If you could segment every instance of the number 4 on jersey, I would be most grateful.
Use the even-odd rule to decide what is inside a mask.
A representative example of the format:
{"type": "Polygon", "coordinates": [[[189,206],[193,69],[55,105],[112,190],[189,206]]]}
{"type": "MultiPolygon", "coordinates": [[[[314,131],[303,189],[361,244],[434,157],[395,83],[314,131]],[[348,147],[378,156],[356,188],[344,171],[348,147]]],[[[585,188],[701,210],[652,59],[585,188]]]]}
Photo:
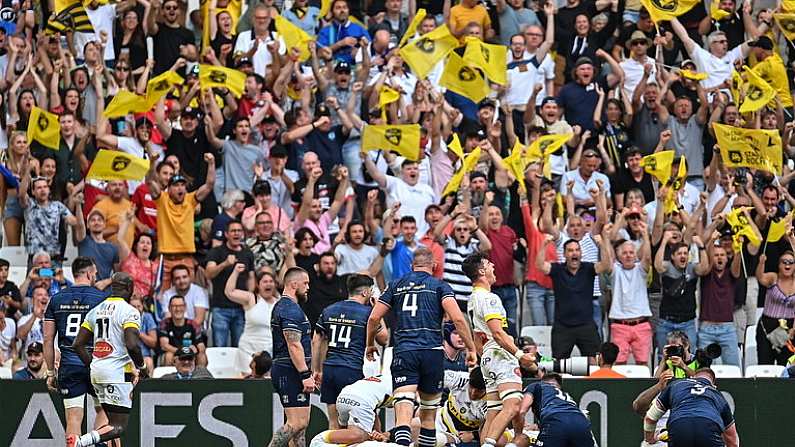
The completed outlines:
{"type": "Polygon", "coordinates": [[[408,294],[403,302],[402,311],[409,312],[411,313],[411,317],[416,317],[417,312],[418,308],[417,301],[417,293],[412,293],[408,294]]]}

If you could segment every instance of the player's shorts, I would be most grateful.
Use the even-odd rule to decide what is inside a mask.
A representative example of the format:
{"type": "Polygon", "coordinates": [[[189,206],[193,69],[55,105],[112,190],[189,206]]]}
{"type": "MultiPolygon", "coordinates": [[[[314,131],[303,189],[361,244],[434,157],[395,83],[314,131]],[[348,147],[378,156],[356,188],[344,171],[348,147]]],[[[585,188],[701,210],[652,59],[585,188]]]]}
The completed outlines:
{"type": "Polygon", "coordinates": [[[271,370],[272,381],[275,391],[279,394],[282,406],[286,408],[310,407],[310,398],[309,393],[304,393],[302,381],[298,373],[292,365],[278,364],[274,363],[271,370]]]}
{"type": "Polygon", "coordinates": [[[510,383],[517,383],[521,389],[522,379],[518,361],[516,357],[501,348],[489,348],[484,351],[481,360],[481,367],[486,387],[486,392],[491,393],[496,392],[499,385],[510,383]]]}
{"type": "Polygon", "coordinates": [[[360,369],[328,365],[330,366],[324,366],[322,380],[320,389],[321,397],[321,402],[328,404],[336,404],[337,398],[344,387],[364,378],[362,370],[360,369]]]}
{"type": "Polygon", "coordinates": [[[63,398],[68,399],[79,397],[87,394],[94,395],[94,389],[91,383],[90,376],[90,370],[86,367],[66,364],[62,364],[58,371],[58,387],[63,398]]]}
{"type": "Polygon", "coordinates": [[[536,446],[551,447],[597,447],[596,442],[591,431],[591,426],[590,422],[584,414],[566,413],[559,413],[546,416],[541,425],[541,429],[536,442],[536,446]]]}
{"type": "Polygon", "coordinates": [[[717,447],[725,445],[722,436],[723,431],[717,423],[709,419],[700,417],[679,418],[672,422],[668,421],[668,433],[669,437],[668,442],[668,447],[717,447]]]}
{"type": "Polygon", "coordinates": [[[375,422],[375,413],[374,409],[365,407],[359,400],[357,396],[346,394],[341,394],[336,401],[336,409],[338,413],[338,418],[340,426],[349,427],[354,426],[359,428],[368,433],[372,432],[375,422]]]}
{"type": "Polygon", "coordinates": [[[411,385],[416,385],[419,391],[428,394],[436,394],[441,393],[443,387],[444,373],[443,363],[444,355],[444,351],[440,349],[436,350],[429,349],[427,350],[406,351],[395,354],[392,361],[391,368],[393,384],[393,389],[404,386],[411,385]]]}
{"type": "Polygon", "coordinates": [[[129,413],[132,407],[132,403],[133,384],[129,382],[121,383],[94,383],[93,386],[97,399],[106,411],[114,413],[129,413]]]}

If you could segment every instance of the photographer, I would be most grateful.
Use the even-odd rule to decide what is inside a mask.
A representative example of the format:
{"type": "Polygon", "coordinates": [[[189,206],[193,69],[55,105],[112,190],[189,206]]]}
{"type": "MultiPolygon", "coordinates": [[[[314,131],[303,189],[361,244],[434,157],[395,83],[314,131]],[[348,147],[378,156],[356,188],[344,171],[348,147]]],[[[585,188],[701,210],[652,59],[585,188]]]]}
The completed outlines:
{"type": "Polygon", "coordinates": [[[696,358],[691,358],[690,349],[691,346],[689,338],[685,332],[678,330],[674,330],[667,334],[666,345],[662,348],[663,356],[663,360],[659,365],[655,373],[655,377],[659,378],[664,372],[670,370],[673,374],[673,378],[683,378],[693,376],[698,367],[694,365],[696,358]]]}

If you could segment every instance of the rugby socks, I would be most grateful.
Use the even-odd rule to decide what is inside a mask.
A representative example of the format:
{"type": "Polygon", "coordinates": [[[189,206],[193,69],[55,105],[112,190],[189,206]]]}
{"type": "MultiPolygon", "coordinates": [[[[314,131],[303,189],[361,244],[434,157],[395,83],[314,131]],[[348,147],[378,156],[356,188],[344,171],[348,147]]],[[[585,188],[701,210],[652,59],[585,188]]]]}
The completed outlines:
{"type": "Polygon", "coordinates": [[[485,437],[484,442],[481,447],[495,447],[496,443],[497,442],[493,439],[489,438],[486,438],[485,437]]]}
{"type": "Polygon", "coordinates": [[[436,433],[435,429],[420,428],[418,439],[418,447],[435,447],[436,443],[436,433]]]}
{"type": "Polygon", "coordinates": [[[86,447],[91,446],[97,444],[100,440],[100,433],[97,431],[92,431],[82,436],[76,441],[75,447],[86,447]]]}
{"type": "MultiPolygon", "coordinates": [[[[411,437],[411,428],[407,425],[403,425],[394,427],[394,443],[405,446],[409,446],[412,440],[411,437]]],[[[420,438],[422,438],[422,430],[420,433],[420,438]]],[[[433,445],[429,446],[433,447],[433,445]]]]}

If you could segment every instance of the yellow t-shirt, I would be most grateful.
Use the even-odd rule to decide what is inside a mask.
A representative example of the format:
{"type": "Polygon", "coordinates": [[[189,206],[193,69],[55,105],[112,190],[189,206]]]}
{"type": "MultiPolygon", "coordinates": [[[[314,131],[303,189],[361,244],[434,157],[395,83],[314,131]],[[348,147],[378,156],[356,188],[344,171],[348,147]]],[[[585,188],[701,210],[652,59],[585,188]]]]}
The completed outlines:
{"type": "MultiPolygon", "coordinates": [[[[118,228],[126,212],[133,206],[129,199],[124,199],[118,203],[114,202],[110,197],[105,197],[96,203],[93,209],[100,210],[105,217],[106,226],[118,228]]],[[[134,238],[134,225],[131,223],[128,228],[125,239],[128,245],[131,249],[134,238]]],[[[115,233],[107,238],[108,242],[115,242],[117,238],[115,233]]]]}
{"type": "MultiPolygon", "coordinates": [[[[776,90],[783,107],[793,107],[793,101],[789,87],[786,69],[783,61],[777,53],[773,53],[770,57],[768,57],[754,66],[753,70],[776,90]]],[[[775,107],[775,102],[771,102],[771,107],[775,107]]]]}
{"type": "Polygon", "coordinates": [[[451,8],[450,15],[451,31],[454,33],[458,32],[466,27],[471,22],[475,22],[482,26],[484,37],[485,35],[485,31],[491,27],[490,18],[486,9],[480,3],[473,8],[468,8],[460,4],[451,8]]]}
{"type": "Polygon", "coordinates": [[[176,204],[170,197],[167,192],[162,192],[155,201],[157,208],[157,230],[159,251],[166,254],[195,253],[194,230],[194,211],[197,204],[194,193],[187,193],[181,204],[176,204]]]}

